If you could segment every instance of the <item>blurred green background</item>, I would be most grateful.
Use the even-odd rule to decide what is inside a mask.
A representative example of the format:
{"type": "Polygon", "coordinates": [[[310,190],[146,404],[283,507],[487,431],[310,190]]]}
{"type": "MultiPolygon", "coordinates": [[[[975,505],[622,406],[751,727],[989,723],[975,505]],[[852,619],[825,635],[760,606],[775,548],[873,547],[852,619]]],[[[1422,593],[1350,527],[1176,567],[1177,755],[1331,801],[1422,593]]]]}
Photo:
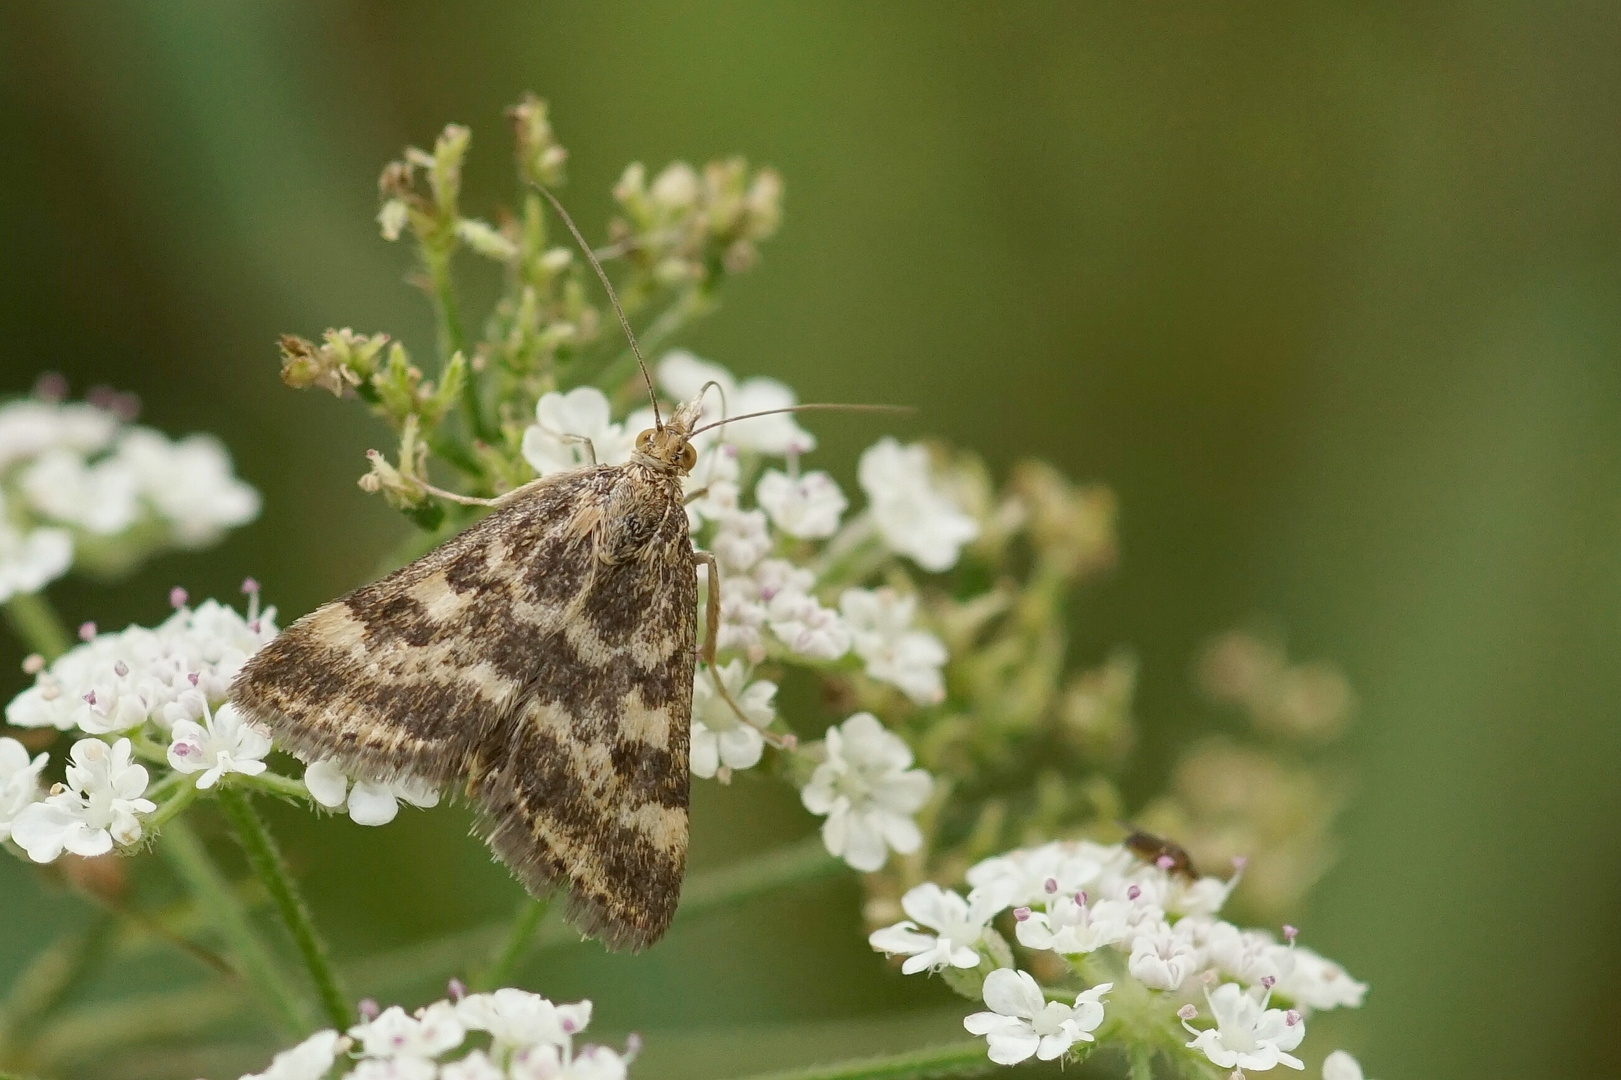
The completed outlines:
{"type": "MultiPolygon", "coordinates": [[[[1342,661],[1363,701],[1343,762],[1355,780],[1340,860],[1299,918],[1307,940],[1374,986],[1364,1011],[1328,1020],[1375,1077],[1616,1076],[1621,947],[1621,677],[1621,6],[1598,4],[1135,5],[908,3],[6,3],[0,23],[0,391],[24,391],[42,369],[140,392],[148,421],[170,432],[217,431],[267,498],[262,520],[201,557],[169,556],[111,591],[70,582],[52,591],[69,620],[155,621],[171,584],[226,598],[250,571],[289,616],[365,579],[406,526],[353,484],[379,432],[332,398],[287,392],[276,379],[275,335],[348,325],[431,346],[427,305],[401,282],[410,254],[377,238],[374,183],[381,164],[452,120],[474,127],[467,210],[487,214],[511,189],[502,108],[528,88],[547,98],[571,160],[567,201],[598,236],[622,165],[743,153],[787,179],[786,228],[685,343],[740,372],[782,376],[809,399],[916,403],[902,434],[935,433],[981,450],[996,468],[1033,454],[1115,487],[1123,501],[1121,570],[1082,602],[1077,661],[1129,642],[1144,658],[1137,794],[1156,791],[1171,755],[1203,722],[1187,671],[1208,634],[1261,613],[1287,625],[1294,654],[1342,661]]],[[[842,1050],[901,1048],[951,1030],[962,1009],[941,989],[882,970],[862,943],[856,890],[847,882],[798,889],[679,929],[649,956],[604,958],[589,945],[538,955],[525,981],[555,996],[594,995],[605,1031],[643,1030],[649,1075],[709,1076],[811,1059],[836,1029],[842,1050]]],[[[518,894],[453,812],[431,812],[375,832],[283,814],[276,821],[342,951],[354,954],[505,915],[518,894]]],[[[695,816],[695,864],[713,867],[812,827],[783,791],[703,785],[695,816]]],[[[0,858],[0,985],[46,938],[84,913],[0,858]]],[[[826,462],[847,479],[872,420],[818,420],[826,462]]],[[[226,1073],[222,1060],[175,1059],[98,1066],[111,1075],[226,1073]]],[[[9,642],[0,646],[6,694],[22,683],[9,642]]]]}

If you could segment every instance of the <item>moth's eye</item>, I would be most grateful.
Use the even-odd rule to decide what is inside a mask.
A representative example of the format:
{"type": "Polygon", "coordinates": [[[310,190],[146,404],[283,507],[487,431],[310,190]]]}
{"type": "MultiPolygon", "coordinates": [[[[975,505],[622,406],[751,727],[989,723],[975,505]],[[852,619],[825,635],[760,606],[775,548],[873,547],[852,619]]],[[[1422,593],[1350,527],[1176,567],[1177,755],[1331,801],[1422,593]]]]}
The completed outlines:
{"type": "Polygon", "coordinates": [[[681,469],[686,472],[690,472],[697,462],[697,452],[695,448],[692,444],[688,443],[682,447],[679,463],[681,469]]]}
{"type": "Polygon", "coordinates": [[[652,441],[654,433],[654,429],[646,429],[639,434],[636,439],[636,446],[639,451],[648,452],[652,449],[652,441]]]}

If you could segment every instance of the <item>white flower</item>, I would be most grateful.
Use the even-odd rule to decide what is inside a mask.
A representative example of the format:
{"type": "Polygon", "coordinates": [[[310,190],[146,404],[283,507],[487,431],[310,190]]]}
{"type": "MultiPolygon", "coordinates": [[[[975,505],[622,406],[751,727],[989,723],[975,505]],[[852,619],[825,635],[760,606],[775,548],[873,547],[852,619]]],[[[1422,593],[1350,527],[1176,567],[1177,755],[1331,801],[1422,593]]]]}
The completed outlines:
{"type": "Polygon", "coordinates": [[[625,425],[612,423],[608,398],[595,387],[582,386],[563,394],[552,392],[545,394],[536,405],[536,422],[525,430],[522,441],[522,455],[540,476],[571,470],[591,463],[583,439],[590,440],[597,464],[616,465],[629,460],[637,432],[627,432],[625,425]]]}
{"type": "Polygon", "coordinates": [[[459,1016],[457,1006],[447,1001],[440,1001],[416,1011],[414,1015],[408,1014],[399,1006],[392,1006],[370,1021],[350,1027],[348,1034],[359,1042],[364,1055],[375,1058],[405,1057],[433,1058],[460,1045],[465,1038],[467,1026],[459,1016]]]}
{"type": "Polygon", "coordinates": [[[130,627],[124,631],[100,634],[64,654],[36,676],[35,685],[14,698],[6,707],[6,722],[21,727],[78,728],[94,735],[127,731],[149,721],[167,730],[177,719],[200,719],[197,695],[211,704],[223,704],[231,681],[249,656],[276,635],[275,609],[243,615],[210,599],[193,608],[183,606],[157,628],[130,627]],[[190,694],[189,705],[181,706],[181,697],[190,694]]]}
{"type": "MultiPolygon", "coordinates": [[[[791,406],[798,402],[795,393],[780,381],[763,377],[750,378],[740,384],[726,368],[703,360],[684,349],[667,352],[658,365],[657,382],[669,394],[682,401],[691,401],[708,382],[716,382],[722,393],[711,392],[704,400],[702,419],[705,424],[723,419],[722,394],[724,398],[724,416],[735,416],[791,406]]],[[[721,429],[724,439],[744,449],[778,456],[812,451],[816,445],[815,437],[799,426],[790,412],[726,425],[721,429]]]]}
{"type": "Polygon", "coordinates": [[[723,575],[747,573],[771,550],[772,542],[768,529],[766,515],[758,510],[735,510],[719,516],[717,529],[709,545],[716,558],[723,575]]]}
{"type": "Polygon", "coordinates": [[[768,559],[762,561],[754,570],[758,599],[763,607],[766,621],[774,633],[791,651],[813,659],[835,660],[848,651],[851,643],[850,632],[835,610],[824,607],[810,591],[814,584],[814,573],[781,559],[768,559]]]}
{"type": "Polygon", "coordinates": [[[227,703],[211,712],[201,694],[193,691],[202,709],[203,724],[184,718],[174,723],[167,755],[171,766],[180,773],[202,772],[195,784],[200,789],[212,788],[227,773],[257,775],[267,770],[263,757],[269,753],[272,745],[270,736],[242,717],[233,704],[227,703]]]}
{"type": "Polygon", "coordinates": [[[902,966],[903,973],[911,974],[926,970],[939,971],[947,967],[970,968],[978,966],[981,958],[978,950],[989,922],[1002,909],[995,899],[979,891],[971,892],[966,899],[957,893],[927,882],[910,889],[902,898],[901,906],[910,919],[873,932],[868,938],[872,947],[887,954],[909,956],[902,966]],[[919,927],[926,927],[936,933],[923,933],[919,927]]]}
{"type": "Polygon", "coordinates": [[[447,1063],[440,1068],[438,1080],[507,1080],[507,1073],[492,1062],[483,1051],[475,1050],[456,1062],[447,1063]]]}
{"type": "Polygon", "coordinates": [[[572,1045],[572,1038],[589,1026],[593,1004],[586,1000],[571,1004],[557,1005],[537,994],[514,988],[505,988],[489,993],[469,995],[456,1004],[457,1015],[467,1029],[490,1033],[497,1048],[504,1050],[545,1044],[567,1049],[572,1045]]]}
{"type": "Polygon", "coordinates": [[[103,450],[111,443],[120,427],[119,419],[112,412],[84,403],[58,403],[29,398],[12,401],[0,406],[0,467],[5,467],[55,448],[66,448],[83,454],[103,450]]]}
{"type": "Polygon", "coordinates": [[[1359,1063],[1351,1054],[1342,1050],[1337,1050],[1327,1055],[1322,1066],[1322,1080],[1364,1080],[1364,1075],[1359,1063]]]}
{"type": "Polygon", "coordinates": [[[1322,1010],[1338,1007],[1361,1007],[1368,985],[1353,978],[1338,964],[1303,946],[1291,948],[1293,967],[1279,977],[1276,992],[1304,1008],[1322,1010]]]}
{"type": "Polygon", "coordinates": [[[766,657],[761,631],[766,621],[766,609],[761,601],[758,581],[750,577],[728,575],[722,578],[720,589],[720,622],[716,636],[717,649],[722,651],[739,650],[747,654],[751,662],[758,662],[766,657]]]}
{"type": "Polygon", "coordinates": [[[840,596],[840,611],[851,634],[852,649],[866,664],[867,676],[894,685],[919,704],[934,704],[944,699],[945,692],[941,667],[949,658],[944,644],[932,634],[912,627],[918,598],[886,587],[875,590],[849,589],[840,596]]]}
{"type": "Polygon", "coordinates": [[[349,788],[349,779],[332,759],[323,759],[307,766],[303,777],[306,788],[317,803],[330,809],[344,807],[355,824],[379,827],[392,821],[398,812],[398,802],[404,801],[420,808],[430,808],[438,804],[439,796],[438,790],[426,783],[415,779],[405,779],[388,782],[372,780],[358,780],[349,788]]]}
{"type": "Polygon", "coordinates": [[[714,777],[719,768],[746,769],[758,763],[762,755],[764,739],[762,732],[776,717],[772,702],[777,690],[776,684],[767,680],[749,681],[747,669],[741,660],[732,660],[716,672],[724,688],[747,719],[740,718],[729,703],[715,691],[711,672],[699,672],[694,681],[692,708],[690,768],[694,775],[707,778],[714,777]]]}
{"type": "Polygon", "coordinates": [[[114,459],[128,467],[138,480],[142,498],[149,503],[172,532],[175,543],[192,549],[215,541],[226,529],[254,520],[261,507],[259,492],[234,476],[228,452],[215,437],[199,434],[172,441],[152,429],[136,427],[127,431],[115,447],[114,459]]]}
{"type": "Polygon", "coordinates": [[[5,522],[0,522],[0,604],[16,595],[34,593],[66,573],[72,564],[73,544],[71,534],[63,529],[47,527],[34,528],[25,532],[5,522]]]}
{"type": "Polygon", "coordinates": [[[983,999],[992,1011],[971,1014],[964,1019],[964,1028],[972,1034],[987,1036],[989,1058],[998,1064],[1013,1065],[1033,1057],[1049,1062],[1062,1056],[1077,1042],[1094,1040],[1093,1033],[1105,1016],[1100,998],[1112,988],[1112,983],[1102,983],[1079,994],[1073,1005],[1046,1001],[1041,988],[1029,973],[1003,967],[988,974],[983,986],[983,999]]]}
{"type": "Polygon", "coordinates": [[[43,863],[56,859],[64,850],[87,858],[108,853],[115,843],[129,845],[141,838],[142,826],[135,815],[153,812],[157,805],[143,797],[148,779],[146,768],[132,762],[132,747],[127,737],[110,746],[94,738],[77,741],[70,751],[71,764],[66,769],[66,785],[43,800],[24,807],[12,823],[12,839],[27,852],[32,861],[43,863]]]}
{"type": "Polygon", "coordinates": [[[1187,937],[1175,933],[1172,927],[1162,921],[1151,928],[1138,933],[1132,942],[1128,968],[1132,975],[1151,989],[1170,991],[1178,989],[1202,964],[1199,952],[1187,937]]]}
{"type": "Polygon", "coordinates": [[[276,1054],[268,1068],[261,1073],[243,1075],[239,1080],[323,1080],[331,1070],[337,1055],[341,1037],[337,1031],[324,1030],[316,1033],[294,1047],[276,1054]]]}
{"type": "Polygon", "coordinates": [[[401,1055],[387,1058],[368,1058],[359,1062],[355,1068],[344,1075],[344,1080],[435,1080],[439,1068],[432,1059],[409,1055],[401,1055]]]}
{"type": "Polygon", "coordinates": [[[39,776],[48,761],[48,754],[42,752],[31,760],[26,748],[15,739],[0,737],[0,842],[10,838],[13,820],[24,808],[35,801],[39,793],[39,776]]]}
{"type": "Polygon", "coordinates": [[[1016,910],[1016,935],[1021,944],[1034,949],[1047,949],[1065,956],[1091,952],[1124,939],[1130,930],[1131,908],[1127,902],[1107,899],[1088,903],[1084,892],[1073,896],[1058,896],[1050,901],[1046,911],[1021,908],[1016,910]]]}
{"type": "Polygon", "coordinates": [[[699,452],[695,466],[682,480],[690,529],[696,531],[704,520],[717,520],[739,509],[740,488],[738,483],[741,471],[737,448],[733,444],[713,442],[699,452]]]}
{"type": "Polygon", "coordinates": [[[551,1045],[539,1045],[520,1052],[514,1056],[510,1068],[510,1080],[624,1080],[627,1075],[626,1060],[610,1048],[595,1045],[585,1046],[575,1055],[551,1045]]]}
{"type": "Polygon", "coordinates": [[[131,464],[115,456],[90,464],[80,452],[58,446],[43,453],[23,470],[19,478],[20,488],[34,508],[47,517],[82,528],[93,535],[108,536],[123,532],[135,523],[140,511],[141,480],[131,464]]]}
{"type": "Polygon", "coordinates": [[[1299,1045],[1305,1033],[1304,1021],[1297,1012],[1266,1008],[1265,999],[1257,999],[1236,983],[1224,983],[1212,991],[1207,991],[1206,998],[1217,1026],[1200,1032],[1185,1021],[1183,1027],[1196,1037],[1186,1046],[1202,1051],[1218,1068],[1260,1071],[1269,1070],[1280,1064],[1299,1070],[1304,1068],[1303,1062],[1289,1053],[1299,1045]]]}
{"type": "Polygon", "coordinates": [[[1217,919],[1205,931],[1203,944],[1212,965],[1246,985],[1256,985],[1269,977],[1279,983],[1287,982],[1297,963],[1296,950],[1278,943],[1270,935],[1258,930],[1244,930],[1217,919]]]}
{"type": "Polygon", "coordinates": [[[757,503],[769,513],[772,520],[780,530],[790,536],[803,539],[825,538],[835,533],[848,502],[835,481],[826,472],[816,471],[793,477],[774,469],[765,470],[757,485],[755,495],[757,503]]]}
{"type": "Polygon", "coordinates": [[[930,795],[932,780],[926,771],[911,768],[913,755],[904,741],[889,731],[870,713],[856,713],[841,725],[829,728],[825,738],[826,759],[818,765],[801,793],[804,806],[812,813],[827,816],[821,833],[829,853],[843,858],[853,869],[871,872],[883,867],[889,848],[903,855],[918,850],[922,837],[913,817],[930,795]]]}
{"type": "Polygon", "coordinates": [[[969,869],[966,876],[968,883],[974,887],[995,890],[1008,906],[1045,905],[1091,887],[1107,864],[1118,858],[1123,850],[1117,845],[1107,847],[1084,841],[1080,842],[1053,842],[1033,848],[1016,850],[984,860],[969,869]]]}
{"type": "Polygon", "coordinates": [[[894,438],[885,438],[862,453],[857,477],[870,502],[873,519],[886,544],[894,551],[909,557],[923,569],[933,572],[946,571],[956,563],[961,547],[979,534],[978,524],[959,509],[951,499],[934,484],[927,450],[920,443],[902,447],[894,438]]]}

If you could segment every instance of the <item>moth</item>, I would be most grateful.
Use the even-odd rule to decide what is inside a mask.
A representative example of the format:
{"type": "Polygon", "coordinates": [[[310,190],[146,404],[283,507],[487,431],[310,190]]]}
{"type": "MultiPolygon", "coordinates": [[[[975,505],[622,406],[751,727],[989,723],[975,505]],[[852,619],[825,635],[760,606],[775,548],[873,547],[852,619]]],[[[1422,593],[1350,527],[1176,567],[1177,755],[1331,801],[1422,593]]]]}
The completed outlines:
{"type": "MultiPolygon", "coordinates": [[[[331,758],[352,775],[383,781],[411,779],[443,789],[458,784],[477,811],[486,842],[533,896],[566,889],[568,914],[581,930],[613,948],[641,949],[664,935],[678,904],[688,844],[689,744],[696,646],[697,565],[707,564],[707,639],[701,657],[712,666],[720,597],[714,556],[693,550],[681,482],[695,465],[694,435],[722,421],[699,427],[702,393],[663,419],[654,398],[655,426],[640,433],[628,463],[586,466],[536,480],[494,501],[495,511],[420,559],[299,619],[248,661],[230,689],[237,707],[270,730],[280,746],[305,760],[331,758]]],[[[596,268],[634,349],[635,340],[602,269],[558,201],[542,188],[596,268]]]]}

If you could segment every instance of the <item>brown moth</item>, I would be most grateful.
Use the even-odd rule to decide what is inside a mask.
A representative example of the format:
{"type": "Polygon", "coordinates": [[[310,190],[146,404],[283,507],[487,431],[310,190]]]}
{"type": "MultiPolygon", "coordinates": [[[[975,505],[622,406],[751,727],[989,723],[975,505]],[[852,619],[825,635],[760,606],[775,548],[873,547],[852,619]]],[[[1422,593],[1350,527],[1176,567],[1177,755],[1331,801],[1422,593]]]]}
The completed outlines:
{"type": "Polygon", "coordinates": [[[710,627],[718,600],[712,556],[693,551],[680,481],[696,460],[691,438],[701,409],[696,400],[638,438],[632,460],[618,466],[593,465],[543,478],[509,494],[490,515],[420,559],[297,620],[248,662],[232,686],[231,699],[294,754],[308,759],[331,758],[356,775],[379,780],[416,779],[439,787],[462,784],[492,849],[532,895],[567,888],[570,918],[612,948],[647,946],[664,934],[677,906],[687,850],[690,719],[695,664],[696,564],[709,564],[710,627]]]}

